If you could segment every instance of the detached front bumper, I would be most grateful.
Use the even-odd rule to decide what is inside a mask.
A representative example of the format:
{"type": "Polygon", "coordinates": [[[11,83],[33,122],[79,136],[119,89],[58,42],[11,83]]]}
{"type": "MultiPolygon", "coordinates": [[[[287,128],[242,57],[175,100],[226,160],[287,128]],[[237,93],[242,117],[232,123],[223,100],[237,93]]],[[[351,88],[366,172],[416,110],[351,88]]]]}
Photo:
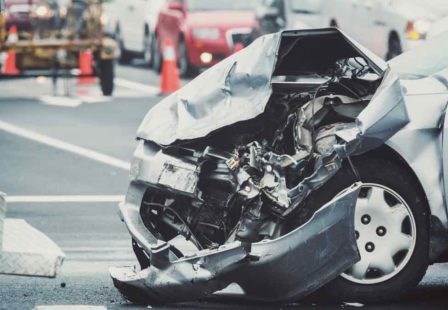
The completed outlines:
{"type": "Polygon", "coordinates": [[[194,300],[208,296],[232,283],[240,284],[249,299],[272,301],[293,301],[309,294],[336,277],[359,260],[359,253],[357,248],[354,227],[354,217],[355,205],[361,184],[355,184],[323,207],[304,225],[277,239],[246,245],[236,242],[230,243],[213,250],[200,250],[192,251],[192,243],[182,238],[166,242],[156,239],[145,227],[140,217],[139,210],[147,185],[134,180],[130,186],[125,202],[120,205],[121,216],[133,238],[149,256],[152,266],[140,271],[133,268],[112,268],[111,273],[115,286],[131,301],[150,304],[160,304],[194,300]],[[183,257],[177,257],[174,253],[183,252],[183,257]]]}

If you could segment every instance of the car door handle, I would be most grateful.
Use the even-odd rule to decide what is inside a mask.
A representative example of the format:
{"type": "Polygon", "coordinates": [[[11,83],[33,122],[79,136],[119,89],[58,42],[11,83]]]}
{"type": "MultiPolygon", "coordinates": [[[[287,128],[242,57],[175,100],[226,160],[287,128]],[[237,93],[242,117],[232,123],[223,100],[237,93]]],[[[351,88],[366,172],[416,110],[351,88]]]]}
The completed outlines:
{"type": "Polygon", "coordinates": [[[129,6],[129,11],[133,12],[135,9],[136,8],[132,5],[129,6]]]}

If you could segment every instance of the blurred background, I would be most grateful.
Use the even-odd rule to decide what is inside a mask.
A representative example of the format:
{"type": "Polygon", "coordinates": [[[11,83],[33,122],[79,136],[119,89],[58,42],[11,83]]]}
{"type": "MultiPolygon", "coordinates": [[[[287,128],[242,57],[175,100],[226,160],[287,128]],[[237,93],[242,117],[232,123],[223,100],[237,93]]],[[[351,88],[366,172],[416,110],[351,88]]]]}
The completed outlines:
{"type": "MultiPolygon", "coordinates": [[[[103,0],[0,0],[5,9],[0,18],[0,191],[8,193],[8,217],[23,218],[56,241],[67,255],[61,276],[56,280],[21,278],[0,275],[0,309],[30,309],[39,305],[75,304],[104,305],[110,309],[129,308],[113,287],[108,275],[108,266],[134,264],[131,241],[117,215],[116,206],[127,190],[129,163],[135,144],[135,133],[146,112],[178,86],[164,84],[162,75],[168,74],[168,80],[180,78],[179,85],[183,85],[206,69],[247,46],[259,36],[283,30],[337,27],[384,60],[389,60],[439,34],[448,30],[448,0],[103,0]],[[175,61],[177,72],[165,72],[161,69],[166,61],[175,61]]],[[[422,284],[410,296],[377,309],[445,308],[448,288],[448,272],[445,265],[431,268],[422,284]]],[[[185,305],[184,308],[241,308],[239,301],[224,304],[211,302],[185,305]]],[[[314,301],[285,307],[335,308],[314,301]]],[[[272,308],[268,305],[246,304],[250,309],[272,308]]]]}

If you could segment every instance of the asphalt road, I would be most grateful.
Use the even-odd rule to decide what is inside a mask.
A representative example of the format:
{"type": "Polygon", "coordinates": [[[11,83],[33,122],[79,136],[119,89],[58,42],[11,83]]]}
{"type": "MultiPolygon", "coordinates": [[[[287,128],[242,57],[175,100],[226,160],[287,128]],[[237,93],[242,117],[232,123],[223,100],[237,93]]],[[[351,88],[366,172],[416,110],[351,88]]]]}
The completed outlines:
{"type": "MultiPolygon", "coordinates": [[[[135,144],[134,136],[138,126],[147,111],[161,99],[156,95],[158,76],[143,66],[117,66],[118,85],[114,97],[104,98],[100,96],[97,86],[80,86],[70,83],[70,97],[54,96],[50,81],[43,79],[36,79],[0,81],[0,190],[19,201],[34,196],[63,196],[78,197],[84,195],[92,195],[108,197],[124,195],[128,181],[128,174],[124,166],[130,160],[135,144]],[[85,150],[108,156],[108,161],[96,156],[91,156],[85,150]]],[[[110,309],[141,309],[127,303],[114,288],[108,274],[108,266],[135,265],[128,235],[123,224],[118,219],[116,202],[17,202],[8,204],[8,218],[22,218],[49,236],[61,246],[67,256],[60,277],[52,279],[0,276],[0,309],[15,310],[29,309],[41,305],[81,305],[104,306],[110,309]]],[[[397,301],[386,304],[362,307],[369,309],[445,309],[448,302],[448,265],[438,265],[431,268],[421,285],[409,294],[397,301]]],[[[167,307],[165,309],[242,309],[328,309],[358,307],[362,305],[326,304],[318,296],[300,303],[288,305],[249,303],[237,299],[220,297],[216,299],[167,307]]],[[[56,92],[64,92],[61,86],[56,92]]]]}

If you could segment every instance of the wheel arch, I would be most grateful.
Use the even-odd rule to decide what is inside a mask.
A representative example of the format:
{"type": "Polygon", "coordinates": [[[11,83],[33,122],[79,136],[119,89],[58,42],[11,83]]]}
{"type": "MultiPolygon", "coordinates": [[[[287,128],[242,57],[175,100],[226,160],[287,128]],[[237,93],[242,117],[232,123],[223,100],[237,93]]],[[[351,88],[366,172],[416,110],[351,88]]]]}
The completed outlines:
{"type": "Polygon", "coordinates": [[[430,246],[428,255],[431,263],[438,262],[448,262],[448,232],[444,226],[440,218],[434,215],[433,214],[428,198],[428,196],[424,188],[417,175],[408,162],[408,161],[389,145],[384,144],[380,147],[366,153],[358,157],[358,159],[373,158],[380,158],[390,162],[398,166],[405,171],[412,181],[417,187],[421,196],[424,197],[424,204],[426,207],[430,229],[429,234],[429,242],[430,246]]]}

